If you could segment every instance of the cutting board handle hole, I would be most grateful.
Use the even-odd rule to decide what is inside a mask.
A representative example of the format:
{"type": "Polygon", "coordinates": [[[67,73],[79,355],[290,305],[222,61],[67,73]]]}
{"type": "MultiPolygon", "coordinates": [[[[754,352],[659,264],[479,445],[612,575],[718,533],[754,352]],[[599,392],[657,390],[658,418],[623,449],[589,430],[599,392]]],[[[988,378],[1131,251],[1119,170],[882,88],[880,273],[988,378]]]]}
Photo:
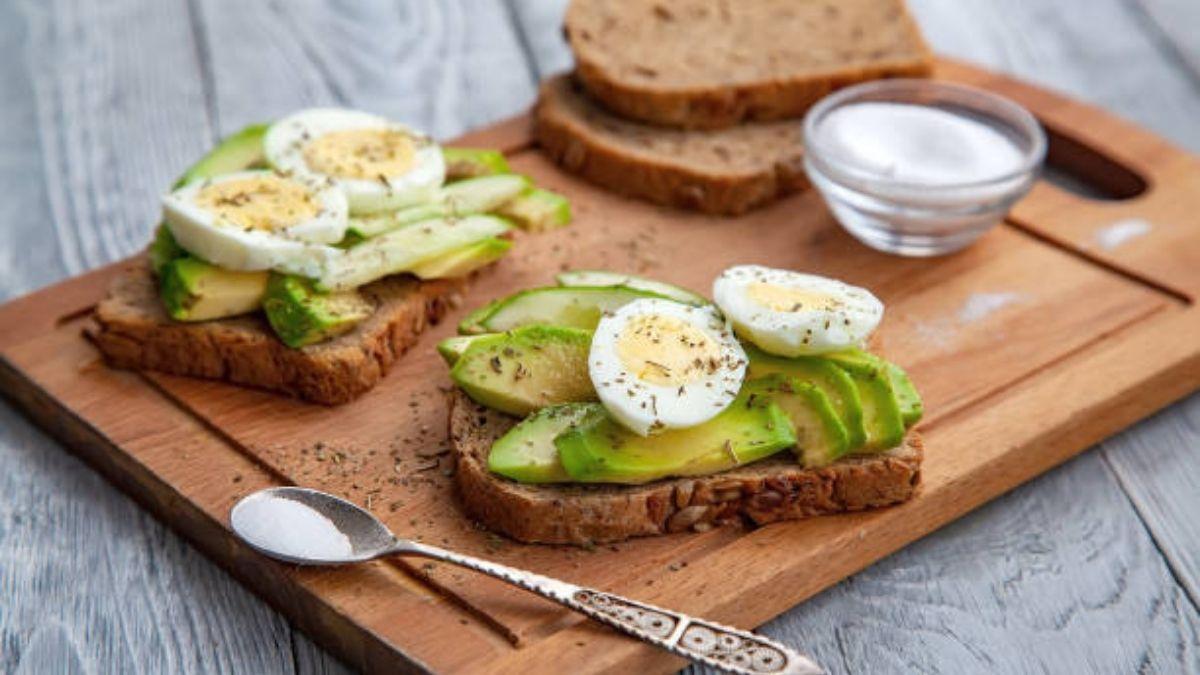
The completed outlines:
{"type": "Polygon", "coordinates": [[[1104,201],[1118,201],[1132,199],[1145,193],[1149,185],[1148,181],[1138,172],[1082,141],[1048,125],[1043,122],[1048,138],[1048,152],[1043,178],[1055,186],[1086,199],[1104,201]]]}

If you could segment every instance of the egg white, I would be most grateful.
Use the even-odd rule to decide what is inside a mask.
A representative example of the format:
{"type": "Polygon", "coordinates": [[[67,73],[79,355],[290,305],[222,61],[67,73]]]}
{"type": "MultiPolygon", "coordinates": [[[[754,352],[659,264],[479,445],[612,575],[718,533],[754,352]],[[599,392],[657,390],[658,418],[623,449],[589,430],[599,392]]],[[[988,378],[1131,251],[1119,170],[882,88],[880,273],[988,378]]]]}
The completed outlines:
{"type": "MultiPolygon", "coordinates": [[[[747,361],[744,351],[724,320],[713,308],[687,305],[670,300],[648,298],[633,301],[602,317],[595,331],[589,354],[589,375],[602,404],[619,423],[638,434],[645,436],[668,429],[691,427],[707,421],[729,406],[736,396],[745,377],[747,361]],[[717,355],[710,368],[693,381],[666,385],[648,380],[629,369],[619,356],[618,345],[631,322],[641,317],[654,315],[675,319],[700,331],[716,344],[717,355]]],[[[672,340],[665,340],[663,344],[677,344],[680,349],[688,348],[672,340]]]]}
{"type": "Polygon", "coordinates": [[[402,125],[379,116],[357,110],[334,108],[314,108],[297,112],[273,124],[264,138],[264,153],[271,166],[282,171],[332,181],[346,193],[352,215],[363,215],[390,211],[432,199],[444,181],[445,169],[441,148],[426,137],[402,125]],[[368,179],[329,176],[311,167],[305,157],[304,150],[307,144],[329,133],[358,130],[390,130],[402,132],[414,139],[415,147],[412,166],[403,173],[368,179]]]}
{"type": "Polygon", "coordinates": [[[208,180],[193,182],[163,197],[163,219],[177,243],[188,252],[220,267],[236,271],[271,270],[310,277],[320,277],[330,261],[343,255],[343,250],[327,245],[342,240],[348,224],[347,205],[344,193],[336,187],[292,176],[285,179],[302,185],[321,210],[315,216],[284,229],[274,231],[247,229],[222,217],[197,203],[197,197],[206,186],[274,174],[268,171],[248,171],[229,174],[208,180]]]}
{"type": "Polygon", "coordinates": [[[830,278],[753,265],[744,265],[728,268],[715,280],[713,288],[714,301],[732,324],[738,335],[771,354],[789,357],[834,351],[862,345],[879,324],[883,315],[883,304],[869,291],[830,278]],[[815,302],[801,302],[784,310],[756,300],[754,289],[759,283],[785,293],[792,289],[805,292],[821,299],[815,302]]]}

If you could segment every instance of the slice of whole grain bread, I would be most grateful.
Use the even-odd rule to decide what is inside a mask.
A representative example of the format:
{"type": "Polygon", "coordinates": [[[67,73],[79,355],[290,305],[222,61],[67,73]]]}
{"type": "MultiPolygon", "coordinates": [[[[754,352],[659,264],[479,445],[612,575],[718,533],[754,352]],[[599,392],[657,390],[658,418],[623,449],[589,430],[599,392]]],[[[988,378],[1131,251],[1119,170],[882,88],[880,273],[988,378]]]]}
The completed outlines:
{"type": "Polygon", "coordinates": [[[405,276],[387,278],[362,287],[359,292],[377,307],[373,315],[347,334],[296,350],[281,343],[262,316],[252,315],[196,323],[173,321],[163,309],[149,265],[139,260],[112,282],[107,297],[99,304],[87,333],[111,365],[124,368],[156,371],[218,380],[270,390],[329,406],[349,402],[373,387],[430,323],[435,323],[460,300],[466,284],[464,279],[421,281],[405,276]]]}
{"type": "Polygon", "coordinates": [[[487,527],[524,542],[587,545],[683,531],[704,531],[715,526],[746,521],[756,524],[893,505],[910,499],[918,487],[923,450],[920,436],[911,432],[902,446],[877,455],[851,456],[823,469],[802,469],[788,452],[713,476],[662,480],[639,486],[595,485],[534,485],[518,483],[487,471],[487,456],[493,445],[517,420],[479,405],[457,390],[450,394],[449,433],[457,464],[456,477],[460,495],[469,513],[487,527]]]}
{"type": "Polygon", "coordinates": [[[901,0],[573,0],[566,14],[565,31],[576,59],[577,74],[589,92],[608,108],[625,117],[659,125],[695,129],[728,127],[745,120],[775,120],[799,116],[830,90],[861,81],[883,77],[929,75],[933,57],[901,0]]]}
{"type": "Polygon", "coordinates": [[[562,167],[606,188],[661,204],[725,215],[736,215],[808,186],[802,167],[801,128],[795,121],[749,124],[716,131],[684,131],[653,127],[619,118],[594,104],[568,76],[560,76],[543,82],[535,112],[535,134],[542,149],[562,167]]]}

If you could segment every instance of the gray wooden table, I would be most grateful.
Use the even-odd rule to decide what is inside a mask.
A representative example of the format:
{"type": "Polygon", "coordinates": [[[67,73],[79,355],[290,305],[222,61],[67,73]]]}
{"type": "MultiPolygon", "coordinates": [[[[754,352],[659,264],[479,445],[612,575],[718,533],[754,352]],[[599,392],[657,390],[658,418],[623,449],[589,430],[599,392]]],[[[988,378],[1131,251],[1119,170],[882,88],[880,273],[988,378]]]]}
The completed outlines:
{"type": "MultiPolygon", "coordinates": [[[[562,0],[471,0],[239,2],[235,0],[1,0],[0,10],[0,233],[0,298],[12,297],[129,254],[145,245],[163,186],[220,135],[300,107],[330,103],[377,110],[446,137],[522,110],[533,101],[536,80],[571,64],[559,34],[562,0]]],[[[1200,399],[1198,394],[865,571],[766,625],[763,631],[809,650],[834,672],[1200,672],[1200,399]]],[[[339,672],[345,669],[227,575],[65,452],[6,404],[0,404],[0,672],[339,672]]],[[[985,64],[1100,104],[1200,152],[1200,1],[1177,0],[911,0],[926,33],[938,51],[985,64]]]]}

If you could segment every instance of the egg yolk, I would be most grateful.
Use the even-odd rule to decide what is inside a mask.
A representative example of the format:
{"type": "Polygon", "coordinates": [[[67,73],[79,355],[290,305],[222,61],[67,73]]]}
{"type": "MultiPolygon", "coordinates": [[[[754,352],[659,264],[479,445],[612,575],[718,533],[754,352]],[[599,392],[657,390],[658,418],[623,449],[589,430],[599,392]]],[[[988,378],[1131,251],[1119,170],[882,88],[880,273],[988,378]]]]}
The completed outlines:
{"type": "Polygon", "coordinates": [[[749,285],[747,289],[747,295],[752,301],[773,311],[780,312],[795,312],[802,309],[811,310],[822,308],[827,309],[836,303],[835,299],[829,295],[804,289],[760,282],[756,282],[749,285]]]}
{"type": "Polygon", "coordinates": [[[618,338],[616,352],[624,368],[640,380],[661,386],[679,386],[692,383],[714,373],[721,366],[721,355],[718,343],[702,330],[674,317],[658,315],[640,315],[630,319],[618,338]]]}
{"type": "Polygon", "coordinates": [[[370,180],[378,180],[382,177],[396,176],[407,172],[413,164],[414,144],[410,136],[400,131],[385,129],[353,130],[333,132],[318,137],[305,146],[303,152],[307,164],[313,170],[333,177],[370,180]]]}
{"type": "Polygon", "coordinates": [[[196,205],[216,215],[219,220],[250,230],[276,230],[286,228],[314,217],[321,211],[307,186],[272,174],[219,182],[205,186],[198,191],[195,197],[196,205]]]}

